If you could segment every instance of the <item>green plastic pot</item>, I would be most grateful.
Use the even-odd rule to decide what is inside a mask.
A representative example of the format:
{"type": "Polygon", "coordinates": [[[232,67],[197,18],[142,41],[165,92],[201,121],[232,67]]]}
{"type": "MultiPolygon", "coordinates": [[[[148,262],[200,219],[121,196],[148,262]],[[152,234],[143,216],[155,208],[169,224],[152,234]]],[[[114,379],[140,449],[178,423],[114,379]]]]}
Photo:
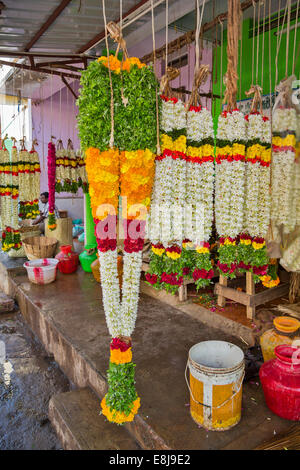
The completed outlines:
{"type": "Polygon", "coordinates": [[[91,265],[97,258],[97,244],[89,244],[85,246],[84,250],[79,256],[80,263],[82,267],[82,269],[86,272],[92,272],[91,265]]]}

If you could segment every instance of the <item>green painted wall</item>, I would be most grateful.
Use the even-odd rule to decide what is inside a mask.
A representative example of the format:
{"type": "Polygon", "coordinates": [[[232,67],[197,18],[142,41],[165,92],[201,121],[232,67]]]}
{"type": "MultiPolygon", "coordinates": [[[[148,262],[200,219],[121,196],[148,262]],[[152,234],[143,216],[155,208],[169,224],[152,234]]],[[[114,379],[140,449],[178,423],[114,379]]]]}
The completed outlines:
{"type": "MultiPolygon", "coordinates": [[[[274,33],[278,30],[275,28],[270,32],[271,40],[269,43],[269,31],[260,34],[259,39],[258,81],[258,84],[262,86],[263,90],[263,94],[270,94],[270,84],[269,45],[271,45],[271,92],[275,91],[275,66],[277,46],[277,37],[274,33]],[[262,57],[263,39],[264,35],[264,57],[262,57]]],[[[242,35],[242,58],[240,63],[240,52],[239,54],[238,75],[239,75],[237,100],[246,99],[245,91],[249,90],[252,80],[252,60],[253,40],[251,32],[249,38],[249,28],[252,32],[252,20],[248,19],[243,22],[242,35]],[[240,74],[240,66],[241,64],[241,77],[240,74]]],[[[278,57],[278,77],[277,84],[285,77],[286,55],[286,38],[287,34],[283,32],[278,57]]],[[[221,57],[221,45],[217,50],[214,56],[214,63],[217,67],[218,75],[216,82],[212,84],[214,93],[220,95],[221,57]]],[[[289,52],[288,75],[291,75],[292,69],[293,53],[295,30],[291,30],[289,41],[289,52]]],[[[226,52],[227,44],[227,32],[225,29],[223,43],[223,77],[226,72],[227,66],[227,56],[226,52]]],[[[221,100],[217,99],[212,110],[216,120],[218,116],[221,108],[221,100]]],[[[295,65],[295,74],[299,79],[300,73],[300,59],[298,54],[298,59],[295,65]]],[[[255,49],[254,84],[256,84],[256,64],[257,36],[255,36],[255,49]]],[[[300,28],[298,28],[298,33],[296,37],[296,58],[300,39],[300,28]]],[[[223,96],[224,98],[225,87],[223,84],[223,96]]],[[[277,14],[271,18],[277,19],[277,14]]],[[[294,20],[291,25],[295,23],[294,20]]],[[[262,33],[262,26],[260,30],[262,33]]]]}

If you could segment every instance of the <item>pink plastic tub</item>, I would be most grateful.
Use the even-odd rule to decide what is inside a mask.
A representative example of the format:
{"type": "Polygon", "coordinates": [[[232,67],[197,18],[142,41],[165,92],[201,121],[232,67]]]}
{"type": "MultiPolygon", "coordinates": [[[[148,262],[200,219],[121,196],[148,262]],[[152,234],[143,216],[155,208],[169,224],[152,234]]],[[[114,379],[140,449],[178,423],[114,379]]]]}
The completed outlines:
{"type": "Polygon", "coordinates": [[[56,279],[57,267],[59,260],[51,258],[47,258],[43,259],[39,259],[25,262],[23,266],[26,268],[29,280],[33,283],[38,284],[48,284],[52,282],[56,279]]]}

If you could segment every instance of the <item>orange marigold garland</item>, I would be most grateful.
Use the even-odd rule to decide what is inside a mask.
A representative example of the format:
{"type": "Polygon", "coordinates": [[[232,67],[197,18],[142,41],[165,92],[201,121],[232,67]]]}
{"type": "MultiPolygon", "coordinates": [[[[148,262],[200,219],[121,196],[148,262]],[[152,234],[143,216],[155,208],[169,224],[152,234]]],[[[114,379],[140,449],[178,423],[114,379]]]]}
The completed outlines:
{"type": "Polygon", "coordinates": [[[145,232],[146,214],[149,206],[154,174],[154,167],[156,135],[156,95],[157,81],[152,69],[144,65],[136,57],[121,61],[111,54],[109,57],[101,57],[90,65],[82,74],[81,83],[82,87],[79,102],[79,131],[82,145],[86,150],[86,166],[93,217],[95,221],[100,265],[103,304],[108,328],[112,337],[109,369],[107,374],[109,389],[101,403],[102,413],[110,421],[120,424],[133,420],[140,406],[140,400],[135,389],[134,371],[136,366],[132,361],[131,338],[134,329],[137,312],[142,255],[145,232]],[[122,299],[119,285],[117,265],[117,242],[116,235],[119,199],[122,195],[122,215],[125,233],[123,265],[122,299]],[[111,100],[108,91],[111,85],[113,90],[114,112],[112,117],[111,100]],[[111,141],[111,128],[114,128],[114,148],[109,148],[111,141]],[[113,73],[109,76],[108,66],[113,73]]]}

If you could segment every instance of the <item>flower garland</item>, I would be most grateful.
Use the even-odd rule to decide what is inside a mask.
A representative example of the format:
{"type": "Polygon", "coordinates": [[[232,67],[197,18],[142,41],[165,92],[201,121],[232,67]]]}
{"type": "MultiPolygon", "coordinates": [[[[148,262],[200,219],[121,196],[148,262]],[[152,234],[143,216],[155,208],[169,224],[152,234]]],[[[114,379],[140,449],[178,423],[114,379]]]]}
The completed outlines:
{"type": "Polygon", "coordinates": [[[18,167],[16,161],[17,160],[15,149],[12,153],[12,161],[10,161],[9,153],[5,147],[0,150],[0,186],[1,206],[2,240],[2,251],[8,251],[12,249],[19,250],[21,246],[21,240],[18,221],[18,199],[19,195],[18,178],[18,167]]]}
{"type": "Polygon", "coordinates": [[[62,141],[59,141],[56,151],[56,177],[55,190],[57,193],[64,192],[70,192],[76,194],[81,186],[84,193],[88,193],[88,185],[84,159],[80,151],[76,153],[73,149],[65,150],[62,145],[62,141]]]}
{"type": "Polygon", "coordinates": [[[48,165],[48,180],[49,202],[49,209],[48,224],[48,228],[52,231],[56,229],[55,208],[55,180],[56,164],[55,166],[56,160],[56,151],[55,146],[52,141],[48,143],[48,155],[47,159],[48,165]]]}
{"type": "Polygon", "coordinates": [[[187,159],[186,154],[186,113],[184,103],[180,99],[161,95],[162,110],[160,124],[161,155],[156,157],[154,188],[151,199],[151,208],[149,220],[149,237],[152,244],[152,248],[149,271],[146,275],[146,281],[156,288],[165,290],[174,294],[183,283],[183,271],[189,261],[188,253],[182,245],[185,234],[186,178],[187,159]]]}
{"type": "Polygon", "coordinates": [[[237,108],[232,111],[225,111],[219,116],[217,137],[216,160],[215,218],[217,231],[220,237],[219,254],[219,259],[217,264],[220,274],[226,277],[234,278],[237,265],[237,247],[238,235],[243,231],[244,215],[245,177],[245,157],[246,129],[244,116],[237,108]]]}
{"type": "Polygon", "coordinates": [[[238,247],[238,268],[242,271],[252,271],[254,275],[254,281],[259,283],[261,276],[266,275],[268,264],[268,258],[266,249],[265,238],[269,227],[270,219],[270,196],[269,192],[270,182],[271,142],[271,131],[269,119],[257,111],[253,111],[249,115],[245,115],[247,132],[246,171],[244,233],[240,235],[238,247]]]}
{"type": "Polygon", "coordinates": [[[210,256],[210,248],[209,241],[212,229],[213,211],[214,173],[214,135],[212,118],[211,114],[207,109],[200,106],[190,106],[187,116],[187,184],[186,194],[188,206],[191,207],[191,222],[186,224],[187,229],[186,236],[194,243],[196,251],[194,255],[195,261],[195,265],[192,274],[194,280],[197,288],[204,287],[210,284],[210,281],[213,276],[213,271],[210,256]]]}
{"type": "Polygon", "coordinates": [[[22,219],[35,219],[39,213],[38,201],[40,192],[40,167],[39,158],[37,153],[34,149],[29,152],[25,150],[21,150],[18,155],[18,174],[19,196],[19,217],[22,219]]]}
{"type": "Polygon", "coordinates": [[[296,220],[295,213],[295,205],[294,183],[296,148],[296,135],[297,123],[296,110],[293,108],[286,108],[280,107],[275,110],[273,117],[272,160],[272,190],[271,217],[274,228],[283,225],[284,233],[289,234],[295,227],[296,220]]]}
{"type": "Polygon", "coordinates": [[[112,337],[110,361],[108,373],[108,391],[101,403],[102,412],[108,420],[120,424],[133,420],[140,406],[140,401],[135,389],[134,371],[135,365],[132,361],[131,338],[135,325],[137,313],[142,254],[145,232],[145,218],[150,202],[154,172],[154,152],[156,137],[155,133],[156,117],[156,96],[157,82],[152,69],[147,67],[136,58],[127,59],[122,63],[115,56],[111,55],[90,64],[87,70],[83,72],[81,82],[82,88],[79,100],[79,130],[86,153],[86,165],[93,216],[95,221],[99,255],[103,302],[108,329],[112,337]],[[121,299],[117,265],[117,241],[116,236],[119,195],[121,195],[123,204],[127,198],[127,213],[122,209],[125,235],[123,265],[122,300],[121,299]],[[108,65],[113,72],[112,77],[113,95],[116,106],[114,115],[115,137],[115,148],[109,148],[111,124],[108,119],[111,102],[107,98],[109,86],[108,65]],[[96,109],[91,98],[91,93],[95,93],[96,109]],[[94,80],[94,88],[90,87],[90,80],[94,80]],[[91,113],[91,109],[96,110],[96,115],[91,113]],[[127,122],[136,123],[130,127],[127,122]],[[93,128],[96,121],[97,129],[93,128]]]}

